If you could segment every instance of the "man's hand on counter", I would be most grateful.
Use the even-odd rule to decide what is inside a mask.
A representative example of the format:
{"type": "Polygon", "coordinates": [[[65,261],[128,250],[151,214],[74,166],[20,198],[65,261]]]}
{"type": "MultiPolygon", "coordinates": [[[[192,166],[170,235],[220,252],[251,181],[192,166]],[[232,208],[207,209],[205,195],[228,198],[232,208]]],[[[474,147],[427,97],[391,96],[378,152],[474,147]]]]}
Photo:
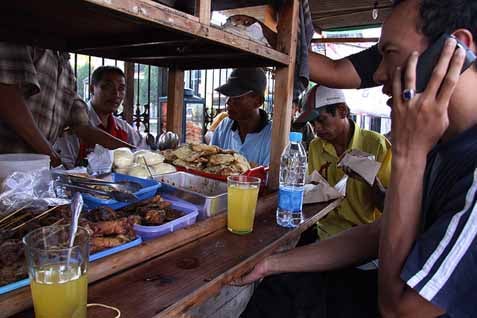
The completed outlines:
{"type": "Polygon", "coordinates": [[[241,286],[249,284],[259,280],[263,278],[269,274],[267,274],[268,270],[267,271],[268,263],[268,258],[263,259],[263,260],[256,264],[254,268],[247,274],[231,282],[230,284],[234,286],[241,286]]]}

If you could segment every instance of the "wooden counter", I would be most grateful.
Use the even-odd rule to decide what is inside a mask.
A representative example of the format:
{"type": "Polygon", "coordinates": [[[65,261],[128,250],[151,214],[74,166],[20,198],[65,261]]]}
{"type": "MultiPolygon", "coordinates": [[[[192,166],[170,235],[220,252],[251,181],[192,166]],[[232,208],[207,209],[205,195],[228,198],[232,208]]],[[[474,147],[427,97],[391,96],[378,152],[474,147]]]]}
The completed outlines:
{"type": "MultiPolygon", "coordinates": [[[[89,302],[111,305],[121,310],[121,317],[170,317],[179,316],[218,293],[229,282],[247,272],[259,261],[271,253],[297,239],[302,232],[315,223],[339,204],[339,200],[324,204],[309,205],[304,208],[305,220],[299,228],[287,229],[277,226],[275,220],[276,194],[261,199],[258,209],[253,233],[242,236],[229,233],[222,222],[219,229],[162,255],[141,263],[129,269],[93,283],[89,288],[89,302]]],[[[14,316],[15,317],[34,317],[31,309],[14,316]]],[[[129,250],[129,257],[134,256],[134,250],[139,250],[144,247],[129,250]]],[[[225,220],[225,215],[216,217],[225,220]]]]}

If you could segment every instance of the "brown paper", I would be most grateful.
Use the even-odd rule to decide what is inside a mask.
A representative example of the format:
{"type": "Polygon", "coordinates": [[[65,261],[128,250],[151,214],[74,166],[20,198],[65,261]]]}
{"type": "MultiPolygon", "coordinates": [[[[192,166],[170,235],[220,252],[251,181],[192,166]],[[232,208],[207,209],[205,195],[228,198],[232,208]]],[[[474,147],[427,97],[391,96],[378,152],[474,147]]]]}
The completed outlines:
{"type": "Polygon", "coordinates": [[[364,179],[369,185],[373,185],[376,177],[381,166],[381,163],[376,161],[374,155],[357,150],[354,149],[345,153],[342,157],[338,164],[338,167],[343,167],[349,169],[364,179]]]}
{"type": "Polygon", "coordinates": [[[335,199],[343,197],[344,196],[333,187],[329,185],[327,181],[315,170],[312,174],[306,177],[306,183],[304,187],[304,193],[303,204],[310,204],[314,203],[325,202],[335,199]]]}

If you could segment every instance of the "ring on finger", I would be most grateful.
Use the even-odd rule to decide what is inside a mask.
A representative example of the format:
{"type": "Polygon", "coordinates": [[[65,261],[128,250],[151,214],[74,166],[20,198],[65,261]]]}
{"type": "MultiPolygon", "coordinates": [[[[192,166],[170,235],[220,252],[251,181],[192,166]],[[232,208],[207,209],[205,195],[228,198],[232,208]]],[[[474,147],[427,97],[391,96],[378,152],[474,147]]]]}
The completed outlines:
{"type": "Polygon", "coordinates": [[[404,89],[402,93],[402,99],[405,101],[409,101],[415,97],[416,93],[414,89],[404,89]]]}

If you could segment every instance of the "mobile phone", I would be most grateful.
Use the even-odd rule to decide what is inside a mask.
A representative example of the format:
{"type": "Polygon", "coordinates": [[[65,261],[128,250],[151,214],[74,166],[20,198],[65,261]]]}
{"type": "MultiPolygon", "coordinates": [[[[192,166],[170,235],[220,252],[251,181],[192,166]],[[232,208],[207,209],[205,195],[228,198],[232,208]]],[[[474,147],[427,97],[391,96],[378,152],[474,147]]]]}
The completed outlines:
{"type": "Polygon", "coordinates": [[[467,46],[457,39],[452,35],[447,34],[443,34],[428,48],[420,56],[418,62],[416,73],[416,92],[419,93],[424,91],[432,75],[433,70],[437,64],[440,57],[446,41],[449,38],[454,38],[457,42],[457,46],[463,48],[466,53],[465,61],[463,66],[461,72],[462,73],[472,65],[476,61],[477,57],[467,46]]]}

